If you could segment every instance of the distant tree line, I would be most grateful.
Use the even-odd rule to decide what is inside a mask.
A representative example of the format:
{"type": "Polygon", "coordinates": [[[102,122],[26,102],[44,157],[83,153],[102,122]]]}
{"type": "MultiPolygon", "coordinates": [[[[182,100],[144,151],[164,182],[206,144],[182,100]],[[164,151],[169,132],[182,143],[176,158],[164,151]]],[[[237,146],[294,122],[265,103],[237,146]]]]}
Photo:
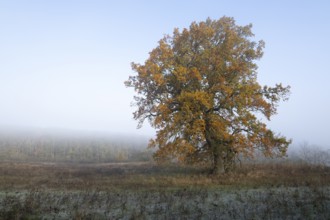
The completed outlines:
{"type": "Polygon", "coordinates": [[[135,141],[131,141],[115,138],[95,138],[69,137],[41,136],[39,137],[33,136],[0,135],[0,161],[26,161],[49,162],[98,162],[117,162],[140,161],[149,161],[152,157],[152,152],[146,148],[146,144],[143,140],[135,141]]]}

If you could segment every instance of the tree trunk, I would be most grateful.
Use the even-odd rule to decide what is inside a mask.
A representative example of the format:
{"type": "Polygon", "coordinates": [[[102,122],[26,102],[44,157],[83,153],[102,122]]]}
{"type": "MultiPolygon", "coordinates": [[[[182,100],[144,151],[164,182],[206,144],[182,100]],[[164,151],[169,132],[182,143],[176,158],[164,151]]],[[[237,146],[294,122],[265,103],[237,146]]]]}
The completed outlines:
{"type": "Polygon", "coordinates": [[[230,147],[229,145],[226,149],[224,159],[224,168],[225,172],[230,172],[234,170],[235,166],[235,159],[237,155],[237,152],[230,148],[230,147]]]}
{"type": "Polygon", "coordinates": [[[220,142],[212,148],[213,150],[213,155],[214,161],[212,173],[217,174],[232,172],[235,166],[235,159],[236,153],[230,149],[227,149],[225,145],[221,144],[221,142],[220,142]]]}
{"type": "Polygon", "coordinates": [[[219,141],[216,140],[216,139],[208,129],[206,132],[206,141],[212,153],[213,161],[211,173],[216,175],[217,174],[221,174],[225,172],[224,162],[222,156],[222,147],[219,141]]]}
{"type": "Polygon", "coordinates": [[[215,146],[216,149],[214,150],[213,155],[213,163],[212,174],[216,174],[215,175],[224,173],[225,171],[224,162],[222,157],[221,156],[221,152],[216,148],[220,148],[219,146],[215,146]]]}

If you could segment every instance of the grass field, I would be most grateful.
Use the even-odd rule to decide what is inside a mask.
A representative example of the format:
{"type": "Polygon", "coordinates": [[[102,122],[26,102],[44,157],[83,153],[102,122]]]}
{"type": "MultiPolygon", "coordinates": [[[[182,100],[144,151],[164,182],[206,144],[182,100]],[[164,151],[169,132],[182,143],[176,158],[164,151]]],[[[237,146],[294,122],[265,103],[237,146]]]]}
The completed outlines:
{"type": "Polygon", "coordinates": [[[0,165],[0,219],[155,219],[300,219],[330,219],[330,167],[313,165],[288,161],[269,163],[252,163],[244,164],[233,173],[216,176],[209,175],[207,167],[190,167],[171,164],[159,166],[151,162],[119,163],[43,163],[2,161],[0,165]]]}

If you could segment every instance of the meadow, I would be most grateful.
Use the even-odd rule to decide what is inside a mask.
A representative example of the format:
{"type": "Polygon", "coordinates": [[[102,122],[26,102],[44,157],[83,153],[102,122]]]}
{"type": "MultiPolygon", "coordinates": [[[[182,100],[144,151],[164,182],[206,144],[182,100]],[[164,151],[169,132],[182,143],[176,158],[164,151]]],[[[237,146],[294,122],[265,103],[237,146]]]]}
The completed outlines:
{"type": "Polygon", "coordinates": [[[138,148],[123,142],[119,145],[112,142],[104,141],[68,139],[59,142],[45,138],[27,138],[19,139],[7,136],[1,138],[0,185],[0,219],[162,219],[330,219],[330,168],[327,163],[329,157],[325,157],[326,152],[318,153],[314,152],[314,160],[310,161],[312,153],[305,154],[306,149],[298,156],[281,159],[265,160],[244,160],[237,167],[233,173],[215,176],[209,174],[209,166],[184,166],[173,162],[159,165],[153,162],[151,158],[151,152],[142,147],[138,148]],[[92,142],[94,147],[86,151],[92,142]]]}

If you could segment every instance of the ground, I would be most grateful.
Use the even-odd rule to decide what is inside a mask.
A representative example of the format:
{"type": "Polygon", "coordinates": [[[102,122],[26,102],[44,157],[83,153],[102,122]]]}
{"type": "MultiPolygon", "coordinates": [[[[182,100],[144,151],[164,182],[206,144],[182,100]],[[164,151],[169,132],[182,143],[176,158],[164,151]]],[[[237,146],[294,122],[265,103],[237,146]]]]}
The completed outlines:
{"type": "Polygon", "coordinates": [[[215,176],[209,174],[207,167],[188,167],[175,164],[157,165],[151,162],[125,163],[49,163],[11,162],[1,161],[0,166],[0,219],[152,219],[156,218],[161,219],[284,219],[330,219],[330,167],[287,162],[261,163],[250,163],[242,165],[234,173],[215,176]]]}

